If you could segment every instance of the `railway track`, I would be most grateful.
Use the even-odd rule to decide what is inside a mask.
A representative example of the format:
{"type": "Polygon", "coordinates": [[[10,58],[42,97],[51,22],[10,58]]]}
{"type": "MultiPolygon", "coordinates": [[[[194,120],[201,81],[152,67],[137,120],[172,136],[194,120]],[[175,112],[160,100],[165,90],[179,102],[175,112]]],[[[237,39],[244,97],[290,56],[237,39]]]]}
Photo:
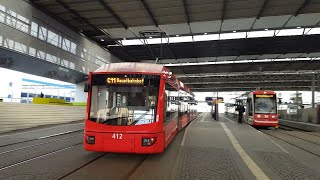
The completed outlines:
{"type": "Polygon", "coordinates": [[[82,144],[82,142],[80,143],[76,143],[66,147],[46,153],[35,157],[29,158],[26,159],[9,165],[4,166],[0,168],[0,173],[3,170],[5,170],[9,168],[10,168],[23,164],[27,163],[34,160],[48,156],[65,150],[72,148],[81,144],[82,144]]]}
{"type": "MultiPolygon", "coordinates": [[[[148,157],[148,155],[143,155],[138,158],[136,157],[140,155],[136,155],[120,154],[107,153],[103,153],[103,154],[95,158],[88,162],[81,165],[62,176],[58,178],[58,180],[67,179],[65,180],[72,179],[85,179],[93,179],[97,176],[94,175],[97,174],[101,173],[99,168],[95,170],[96,172],[92,171],[93,166],[94,168],[99,167],[99,165],[103,164],[105,165],[105,169],[108,170],[113,169],[111,175],[107,172],[103,174],[102,174],[100,178],[109,179],[109,178],[114,179],[126,180],[131,179],[133,175],[137,170],[145,161],[148,157]],[[115,166],[109,161],[117,162],[120,159],[124,160],[125,159],[131,159],[127,157],[134,157],[134,163],[130,162],[127,164],[125,168],[119,169],[113,167],[111,166],[115,166]],[[86,175],[85,177],[81,176],[84,171],[86,175]],[[89,174],[85,172],[87,172],[92,172],[89,174]]],[[[124,164],[120,165],[124,167],[124,164]]]]}
{"type": "MultiPolygon", "coordinates": [[[[31,162],[31,161],[46,157],[53,154],[64,151],[77,146],[82,145],[82,139],[81,132],[84,130],[80,129],[81,130],[76,130],[59,133],[43,136],[37,138],[11,143],[4,144],[0,146],[0,172],[7,169],[12,168],[31,162]]],[[[5,137],[9,135],[5,135],[1,137],[5,137]]]]}
{"type": "MultiPolygon", "coordinates": [[[[0,146],[0,173],[14,170],[24,166],[28,166],[28,164],[33,164],[34,161],[42,161],[49,158],[53,156],[62,156],[67,152],[83,151],[82,144],[83,146],[82,135],[82,130],[78,130],[74,131],[70,131],[62,133],[45,136],[28,140],[5,144],[0,146]]],[[[95,167],[99,167],[99,163],[105,164],[107,167],[112,169],[113,163],[111,162],[117,162],[119,159],[124,161],[124,165],[126,160],[130,162],[126,166],[126,170],[122,172],[106,173],[106,175],[113,176],[120,174],[121,178],[118,179],[130,179],[132,176],[148,157],[147,155],[142,156],[106,153],[99,155],[96,153],[91,153],[98,155],[92,159],[83,162],[77,166],[70,168],[66,172],[62,173],[60,177],[54,179],[74,179],[73,175],[78,173],[80,171],[84,171],[89,166],[95,167]]],[[[93,176],[95,173],[89,174],[93,176]]]]}
{"type": "Polygon", "coordinates": [[[144,162],[148,157],[149,156],[145,156],[138,164],[139,165],[137,165],[130,171],[125,179],[126,179],[126,180],[131,178],[132,176],[136,171],[144,162]]]}
{"type": "Polygon", "coordinates": [[[302,129],[299,129],[287,126],[281,125],[280,124],[279,129],[281,129],[289,131],[295,131],[302,132],[306,134],[308,134],[314,136],[320,137],[320,132],[316,132],[306,131],[302,129]]]}
{"type": "Polygon", "coordinates": [[[34,147],[43,145],[56,142],[66,140],[77,136],[70,136],[68,137],[62,138],[49,141],[46,141],[41,143],[30,145],[17,148],[0,152],[0,156],[4,154],[5,154],[17,151],[26,149],[34,147]]]}
{"type": "Polygon", "coordinates": [[[83,132],[83,129],[81,129],[79,130],[69,131],[61,133],[50,135],[44,136],[37,138],[25,140],[15,142],[11,143],[4,144],[0,145],[0,148],[10,146],[24,143],[31,142],[35,141],[40,140],[46,139],[59,136],[70,134],[79,132],[83,132]]]}
{"type": "Polygon", "coordinates": [[[280,129],[272,130],[259,130],[265,134],[280,140],[298,148],[302,150],[312,154],[318,157],[320,157],[320,140],[319,135],[315,134],[309,134],[312,132],[308,132],[300,130],[293,128],[287,128],[282,126],[280,129]]]}
{"type": "Polygon", "coordinates": [[[65,178],[71,175],[81,169],[94,162],[95,161],[96,161],[104,156],[108,154],[109,153],[105,153],[101,155],[96,158],[95,158],[92,160],[84,164],[73,170],[62,176],[57,179],[58,180],[64,179],[65,178]]]}

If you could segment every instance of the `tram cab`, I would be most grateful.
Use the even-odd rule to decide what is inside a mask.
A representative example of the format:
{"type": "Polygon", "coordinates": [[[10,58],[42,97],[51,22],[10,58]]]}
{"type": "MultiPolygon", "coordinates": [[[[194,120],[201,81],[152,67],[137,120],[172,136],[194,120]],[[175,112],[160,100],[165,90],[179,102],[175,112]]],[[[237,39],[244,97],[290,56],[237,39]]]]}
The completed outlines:
{"type": "Polygon", "coordinates": [[[276,94],[276,93],[272,91],[262,90],[258,90],[260,91],[254,91],[249,93],[247,99],[245,122],[251,125],[256,126],[277,127],[278,125],[277,101],[276,94]]]}

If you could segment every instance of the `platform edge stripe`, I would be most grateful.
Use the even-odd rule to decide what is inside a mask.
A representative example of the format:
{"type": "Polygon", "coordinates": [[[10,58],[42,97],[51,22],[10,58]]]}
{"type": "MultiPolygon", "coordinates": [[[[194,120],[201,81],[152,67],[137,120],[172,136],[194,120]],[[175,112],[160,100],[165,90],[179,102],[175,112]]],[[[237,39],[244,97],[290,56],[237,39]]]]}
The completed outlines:
{"type": "Polygon", "coordinates": [[[236,139],[234,136],[224,123],[220,123],[228,137],[232,144],[235,149],[240,156],[241,158],[253,174],[257,179],[258,180],[270,180],[267,176],[262,170],[251,158],[245,151],[240,144],[236,139]]]}

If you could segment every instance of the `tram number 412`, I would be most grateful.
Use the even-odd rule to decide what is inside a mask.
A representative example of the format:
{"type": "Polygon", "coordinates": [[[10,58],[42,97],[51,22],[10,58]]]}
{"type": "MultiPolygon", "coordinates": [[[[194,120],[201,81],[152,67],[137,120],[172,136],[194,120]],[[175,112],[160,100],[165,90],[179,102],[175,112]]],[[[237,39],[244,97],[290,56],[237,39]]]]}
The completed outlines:
{"type": "Polygon", "coordinates": [[[113,132],[112,138],[115,139],[122,139],[122,134],[114,133],[113,132]]]}

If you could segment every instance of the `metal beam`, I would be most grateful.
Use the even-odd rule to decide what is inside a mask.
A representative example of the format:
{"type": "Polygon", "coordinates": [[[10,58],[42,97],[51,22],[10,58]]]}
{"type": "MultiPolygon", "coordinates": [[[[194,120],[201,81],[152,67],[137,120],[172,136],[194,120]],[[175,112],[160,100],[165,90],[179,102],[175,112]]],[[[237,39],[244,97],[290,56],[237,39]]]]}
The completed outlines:
{"type": "MultiPolygon", "coordinates": [[[[232,40],[210,41],[180,43],[173,44],[172,46],[177,47],[175,50],[179,58],[191,58],[197,56],[198,58],[205,57],[231,56],[244,55],[270,54],[296,53],[313,52],[320,52],[320,48],[317,44],[317,41],[320,40],[320,35],[309,35],[307,36],[278,36],[274,38],[263,37],[261,38],[237,39],[232,40]],[[202,51],[198,51],[193,48],[192,43],[193,43],[202,51]],[[296,44],[303,44],[303,46],[296,46],[296,44]],[[220,50],[218,47],[221,43],[220,50]],[[261,46],[262,43],[265,46],[261,46]]],[[[130,46],[129,49],[138,51],[144,48],[142,45],[138,45],[134,46],[130,46]]],[[[173,56],[169,56],[165,59],[177,59],[173,56]]],[[[160,46],[155,44],[150,45],[153,46],[160,46]]],[[[165,44],[162,46],[166,47],[169,45],[165,44]]],[[[254,62],[259,64],[259,61],[254,62]]],[[[234,65],[237,66],[237,64],[234,65]]]]}
{"type": "Polygon", "coordinates": [[[265,0],[257,15],[256,19],[260,19],[261,16],[266,6],[269,1],[270,0],[265,0]]]}
{"type": "MultiPolygon", "coordinates": [[[[239,86],[228,86],[224,87],[210,87],[200,88],[188,87],[194,92],[206,92],[221,91],[219,92],[228,91],[243,91],[252,90],[256,90],[256,87],[252,86],[253,87],[239,86]]],[[[275,86],[269,85],[267,86],[262,86],[261,88],[265,89],[280,90],[288,91],[289,90],[305,90],[310,91],[310,86],[275,86]]]]}
{"type": "Polygon", "coordinates": [[[243,87],[251,88],[269,86],[279,87],[288,86],[297,86],[297,87],[301,86],[308,87],[310,92],[310,83],[312,82],[306,83],[300,83],[286,82],[282,83],[264,82],[266,83],[248,84],[244,83],[232,84],[215,84],[209,85],[211,84],[195,85],[184,83],[190,88],[216,88],[233,87],[243,87]]]}
{"type": "Polygon", "coordinates": [[[187,7],[187,3],[186,0],[183,0],[183,5],[185,14],[187,21],[188,24],[190,24],[190,19],[189,12],[187,7]]]}
{"type": "Polygon", "coordinates": [[[150,9],[148,5],[145,1],[146,0],[140,0],[140,1],[142,4],[144,8],[147,12],[153,23],[157,28],[159,25],[153,14],[150,9]]]}
{"type": "Polygon", "coordinates": [[[295,16],[299,15],[304,8],[309,4],[310,4],[311,0],[305,0],[304,2],[298,9],[294,14],[294,16],[295,16]]]}
{"type": "Polygon", "coordinates": [[[65,9],[76,16],[91,27],[93,29],[99,32],[101,30],[99,29],[88,21],[88,20],[81,16],[79,13],[72,9],[66,4],[62,1],[61,0],[57,0],[55,1],[65,9]]]}
{"type": "Polygon", "coordinates": [[[222,5],[221,19],[222,23],[224,21],[225,17],[225,13],[227,4],[227,0],[223,0],[222,5]]]}
{"type": "MultiPolygon", "coordinates": [[[[241,76],[249,76],[266,75],[270,76],[273,75],[306,75],[310,75],[314,74],[315,71],[310,70],[308,71],[303,70],[301,71],[277,71],[259,72],[250,72],[249,74],[246,72],[228,73],[230,74],[220,73],[201,73],[202,76],[201,77],[204,75],[207,77],[215,77],[220,76],[224,77],[241,76]]],[[[320,74],[320,71],[317,71],[315,72],[319,72],[320,74]]],[[[184,76],[180,76],[178,77],[182,77],[184,76]]],[[[197,75],[199,75],[198,73],[197,75]]],[[[178,76],[177,74],[176,76],[178,76]]]]}
{"type": "Polygon", "coordinates": [[[114,11],[104,0],[98,0],[103,7],[111,14],[112,14],[113,17],[126,29],[128,29],[128,27],[126,23],[124,23],[124,22],[114,11]]]}
{"type": "MultiPolygon", "coordinates": [[[[284,80],[286,79],[270,79],[264,80],[260,78],[253,79],[248,79],[240,80],[237,78],[233,79],[228,79],[228,81],[217,80],[213,81],[213,80],[208,81],[201,79],[203,81],[199,81],[199,79],[197,79],[197,81],[192,80],[191,82],[184,84],[193,85],[207,85],[228,84],[239,84],[237,83],[245,84],[249,84],[266,83],[278,83],[295,82],[311,82],[311,80],[309,79],[299,79],[301,80],[290,79],[284,80]]],[[[192,79],[190,76],[189,79],[192,79]]],[[[262,78],[264,78],[263,76],[262,78]]]]}
{"type": "MultiPolygon", "coordinates": [[[[190,19],[189,12],[187,7],[187,3],[186,1],[188,0],[183,0],[183,5],[185,13],[185,14],[189,28],[191,34],[193,34],[192,29],[190,23],[191,22],[190,19]]],[[[192,44],[193,48],[196,49],[195,43],[193,43],[192,44]]],[[[198,63],[198,59],[197,56],[194,56],[194,59],[195,57],[197,63],[198,63]]],[[[194,42],[194,38],[192,35],[192,38],[193,42],[194,42]]]]}
{"type": "Polygon", "coordinates": [[[51,13],[48,9],[42,6],[37,3],[39,1],[37,0],[30,0],[25,2],[32,4],[31,5],[36,8],[43,13],[59,22],[60,23],[68,28],[69,28],[74,31],[76,32],[80,31],[74,26],[73,26],[69,23],[62,19],[57,16],[57,14],[55,14],[51,13]]]}
{"type": "MultiPolygon", "coordinates": [[[[256,18],[253,22],[251,26],[249,31],[252,31],[254,25],[256,24],[258,18],[259,20],[261,16],[269,1],[270,0],[264,0],[264,1],[258,13],[256,18]]],[[[250,33],[247,33],[246,38],[248,38],[248,34],[250,33]]]]}

